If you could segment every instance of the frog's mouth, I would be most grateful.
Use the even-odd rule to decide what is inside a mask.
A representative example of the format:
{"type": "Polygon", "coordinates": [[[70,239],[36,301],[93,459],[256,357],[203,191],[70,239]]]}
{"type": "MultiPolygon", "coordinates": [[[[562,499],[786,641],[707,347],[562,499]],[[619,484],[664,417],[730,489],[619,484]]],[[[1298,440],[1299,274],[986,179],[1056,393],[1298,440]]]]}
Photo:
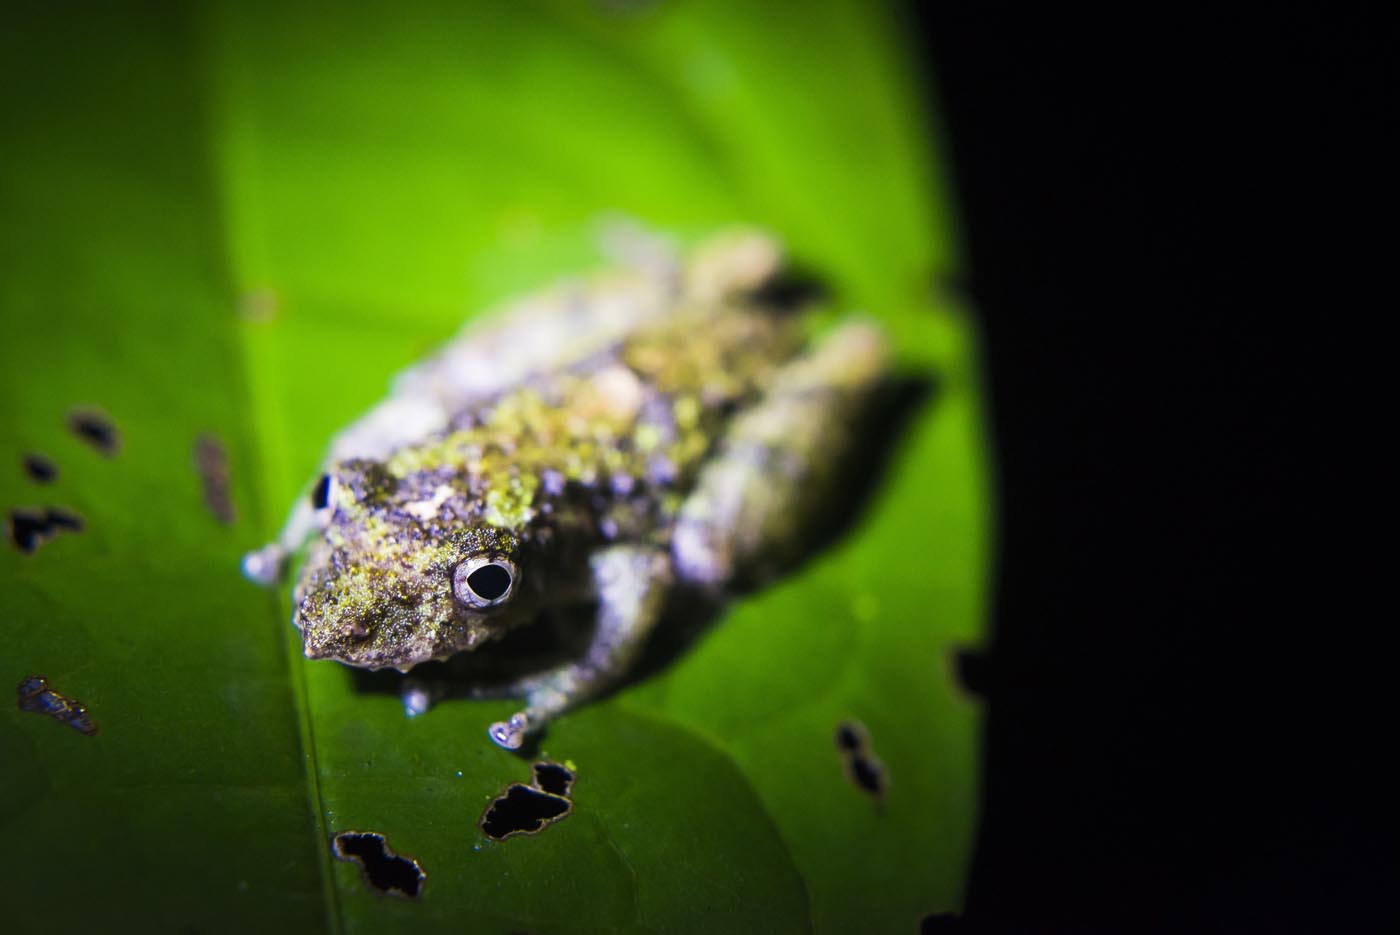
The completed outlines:
{"type": "Polygon", "coordinates": [[[460,621],[424,622],[414,613],[392,613],[373,620],[337,619],[318,614],[304,601],[292,622],[302,634],[304,655],[309,659],[331,659],[353,667],[377,670],[391,668],[406,672],[419,663],[444,659],[459,652],[475,648],[484,635],[480,629],[466,627],[460,621]]]}

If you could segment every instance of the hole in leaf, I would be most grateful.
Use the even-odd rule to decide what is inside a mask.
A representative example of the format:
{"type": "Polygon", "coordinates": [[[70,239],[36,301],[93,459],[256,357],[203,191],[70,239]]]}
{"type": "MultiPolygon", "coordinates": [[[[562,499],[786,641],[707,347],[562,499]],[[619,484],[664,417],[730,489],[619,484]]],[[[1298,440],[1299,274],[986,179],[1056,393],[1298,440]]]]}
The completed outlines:
{"type": "Polygon", "coordinates": [[[877,799],[883,796],[886,784],[884,765],[871,753],[868,730],[857,721],[845,721],[838,725],[836,732],[836,744],[841,753],[848,779],[858,788],[877,799]]]}
{"type": "Polygon", "coordinates": [[[536,834],[548,825],[566,816],[572,810],[572,802],[568,799],[575,777],[574,771],[562,765],[546,761],[533,763],[533,786],[513,783],[487,807],[479,825],[487,835],[496,840],[502,840],[514,834],[536,834]]]}
{"type": "Polygon", "coordinates": [[[568,796],[570,792],[574,778],[573,773],[564,766],[551,762],[544,761],[535,763],[533,767],[535,779],[534,785],[542,791],[560,796],[568,796]]]}
{"type": "Polygon", "coordinates": [[[858,754],[850,759],[850,774],[852,779],[861,789],[874,796],[880,796],[883,792],[883,770],[877,762],[858,754]]]}
{"type": "Polygon", "coordinates": [[[202,484],[204,502],[211,513],[221,524],[232,525],[236,520],[236,512],[229,493],[229,470],[226,448],[216,436],[205,433],[196,438],[194,450],[194,464],[202,484]]]}
{"type": "Polygon", "coordinates": [[[47,521],[54,529],[73,532],[81,532],[85,526],[81,517],[63,508],[49,507],[47,511],[47,521]]]}
{"type": "Polygon", "coordinates": [[[50,507],[41,509],[31,508],[18,508],[10,512],[9,532],[12,544],[22,552],[32,553],[60,532],[81,532],[85,526],[81,517],[63,508],[50,507]]]}
{"type": "Polygon", "coordinates": [[[115,425],[110,418],[100,411],[93,409],[78,409],[70,413],[68,419],[69,428],[80,438],[92,446],[102,454],[108,457],[114,456],[120,450],[120,435],[115,425]]]}
{"type": "Polygon", "coordinates": [[[49,688],[47,680],[42,674],[25,678],[18,686],[18,707],[23,711],[50,716],[88,736],[94,735],[97,731],[86,706],[75,699],[69,698],[49,688]]]}
{"type": "Polygon", "coordinates": [[[24,553],[33,553],[51,530],[45,513],[20,509],[11,511],[10,518],[10,537],[13,544],[24,553]]]}
{"type": "Polygon", "coordinates": [[[535,834],[551,823],[567,815],[573,806],[567,798],[515,782],[507,788],[506,793],[493,801],[481,818],[481,828],[490,837],[496,840],[503,840],[515,834],[535,834]]]}
{"type": "Polygon", "coordinates": [[[37,453],[29,453],[23,457],[23,467],[28,477],[36,483],[45,484],[50,483],[57,479],[59,472],[57,465],[45,456],[37,453]]]}
{"type": "Polygon", "coordinates": [[[337,858],[360,864],[367,883],[382,892],[411,899],[419,897],[426,874],[416,860],[396,853],[388,847],[384,835],[372,832],[346,831],[336,835],[333,848],[337,858]]]}
{"type": "Polygon", "coordinates": [[[953,650],[953,660],[954,678],[961,689],[969,695],[978,698],[986,698],[990,686],[990,681],[993,675],[991,659],[986,652],[966,647],[953,650]]]}

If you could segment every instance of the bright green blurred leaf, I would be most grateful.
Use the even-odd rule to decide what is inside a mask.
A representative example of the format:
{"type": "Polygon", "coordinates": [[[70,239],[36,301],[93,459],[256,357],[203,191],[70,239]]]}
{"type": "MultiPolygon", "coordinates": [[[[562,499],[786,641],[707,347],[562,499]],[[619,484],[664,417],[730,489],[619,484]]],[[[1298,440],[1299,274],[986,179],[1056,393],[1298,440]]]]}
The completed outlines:
{"type": "Polygon", "coordinates": [[[2,322],[0,507],[67,505],[89,524],[26,555],[0,550],[6,679],[39,673],[92,708],[96,738],[13,708],[0,721],[0,822],[11,844],[1,865],[17,927],[96,928],[117,911],[147,917],[156,929],[228,930],[262,926],[361,931],[913,931],[921,914],[958,907],[976,807],[973,707],[952,687],[946,651],[979,634],[986,520],[971,329],[933,284],[957,265],[919,86],[895,11],[861,2],[412,4],[365,11],[331,3],[230,3],[194,8],[15,8],[0,39],[2,322]],[[450,701],[410,722],[392,695],[357,693],[345,668],[299,659],[285,593],[269,597],[237,577],[238,554],[269,536],[316,466],[331,434],[382,395],[390,377],[488,305],[599,261],[592,231],[611,212],[687,237],[741,220],[779,231],[801,263],[832,278],[843,306],[878,315],[896,336],[906,365],[936,375],[938,391],[898,442],[890,473],[856,531],[794,576],[738,605],[669,670],[558,722],[543,752],[578,765],[574,812],[539,835],[492,843],[476,826],[484,808],[529,765],[491,746],[483,728],[510,706],[450,701]],[[421,901],[392,900],[367,889],[356,866],[330,859],[329,836],[347,829],[379,831],[429,873],[421,901]],[[832,736],[849,717],[867,725],[891,786],[879,805],[845,779],[832,736]],[[221,527],[204,507],[191,451],[203,431],[227,445],[239,523],[221,527]],[[121,455],[106,460],[64,430],[65,413],[79,403],[106,408],[125,436],[121,455]],[[63,472],[54,486],[35,486],[19,468],[26,451],[45,452],[63,472]]]}

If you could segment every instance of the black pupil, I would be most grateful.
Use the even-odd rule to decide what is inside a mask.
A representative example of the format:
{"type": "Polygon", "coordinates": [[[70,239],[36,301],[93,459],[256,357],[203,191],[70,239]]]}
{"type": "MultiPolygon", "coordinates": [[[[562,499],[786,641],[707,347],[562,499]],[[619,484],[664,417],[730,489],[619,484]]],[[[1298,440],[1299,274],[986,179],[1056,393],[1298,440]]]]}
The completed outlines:
{"type": "Polygon", "coordinates": [[[324,509],[328,504],[328,500],[331,480],[329,475],[322,475],[317,482],[311,493],[311,501],[314,509],[324,509]]]}
{"type": "Polygon", "coordinates": [[[476,570],[468,576],[467,583],[475,594],[486,601],[494,601],[502,597],[510,587],[511,575],[505,568],[498,564],[487,564],[476,570]]]}

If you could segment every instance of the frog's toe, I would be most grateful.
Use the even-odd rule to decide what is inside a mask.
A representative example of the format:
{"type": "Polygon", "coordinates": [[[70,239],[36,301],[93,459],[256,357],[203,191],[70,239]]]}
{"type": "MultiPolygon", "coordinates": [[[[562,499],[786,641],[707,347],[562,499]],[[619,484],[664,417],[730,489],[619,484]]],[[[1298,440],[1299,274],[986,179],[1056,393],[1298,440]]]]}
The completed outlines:
{"type": "Polygon", "coordinates": [[[489,736],[499,746],[505,749],[512,750],[519,750],[524,742],[525,736],[529,729],[529,720],[524,712],[519,712],[506,721],[493,723],[488,731],[489,736]]]}

